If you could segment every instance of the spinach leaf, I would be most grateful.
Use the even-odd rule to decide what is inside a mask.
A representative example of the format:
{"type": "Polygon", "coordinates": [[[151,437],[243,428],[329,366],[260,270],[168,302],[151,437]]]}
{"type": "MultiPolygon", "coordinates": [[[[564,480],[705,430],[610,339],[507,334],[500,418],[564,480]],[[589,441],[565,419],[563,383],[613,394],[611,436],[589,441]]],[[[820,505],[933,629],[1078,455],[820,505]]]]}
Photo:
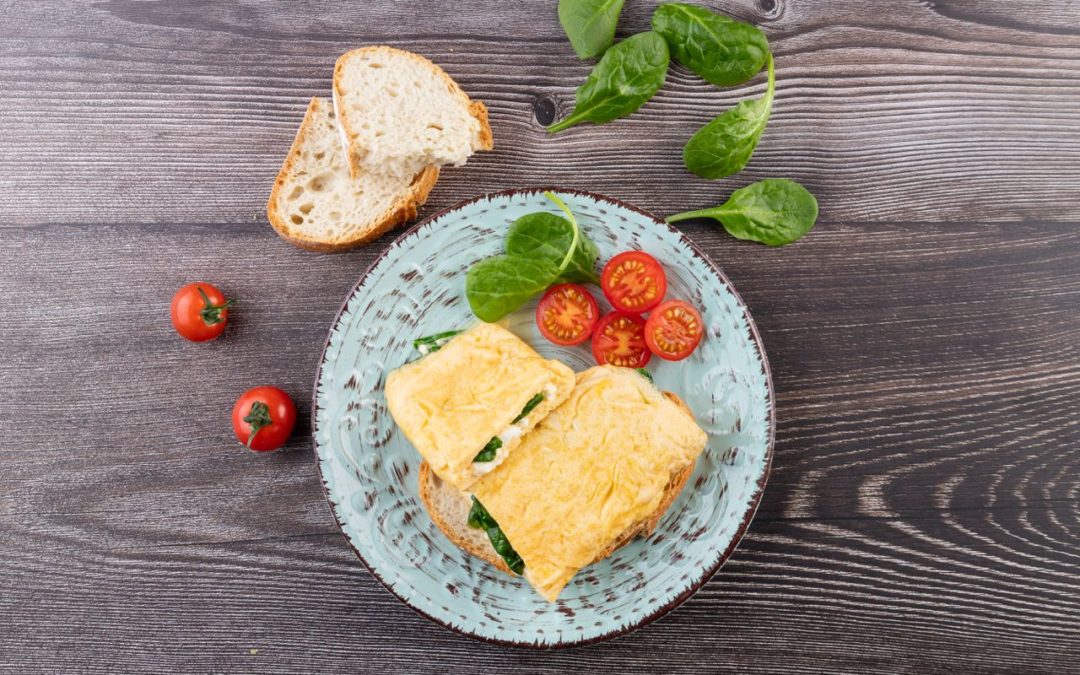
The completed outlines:
{"type": "Polygon", "coordinates": [[[481,260],[473,265],[466,274],[466,295],[470,306],[476,316],[485,322],[494,322],[518,309],[533,297],[541,293],[562,274],[558,266],[547,259],[521,256],[500,255],[481,260]]]}
{"type": "Polygon", "coordinates": [[[718,86],[733,86],[748,80],[761,70],[769,54],[768,42],[764,34],[757,28],[716,13],[704,7],[680,3],[664,3],[656,9],[652,18],[652,29],[664,37],[674,58],[681,64],[707,81],[718,86]]]}
{"type": "Polygon", "coordinates": [[[513,548],[510,544],[505,535],[499,527],[487,528],[487,535],[493,547],[507,565],[515,574],[520,575],[523,573],[525,566],[522,559],[513,548]]]}
{"type": "Polygon", "coordinates": [[[513,420],[515,424],[523,419],[531,412],[545,399],[545,395],[541,392],[532,397],[523,408],[522,412],[513,420]]]}
{"type": "Polygon", "coordinates": [[[498,527],[496,522],[474,495],[472,498],[472,505],[467,520],[467,524],[474,529],[487,529],[491,527],[498,527]]]}
{"type": "Polygon", "coordinates": [[[474,457],[473,462],[489,462],[495,459],[497,455],[497,450],[502,447],[503,443],[501,439],[497,436],[492,438],[478,454],[474,457]]]}
{"type": "Polygon", "coordinates": [[[437,351],[451,339],[462,332],[461,330],[453,330],[451,331],[446,331],[416,339],[412,342],[415,349],[424,355],[437,351]]]}
{"type": "Polygon", "coordinates": [[[647,369],[643,368],[637,368],[636,371],[650,382],[654,382],[653,376],[651,374],[647,369]]]}
{"type": "Polygon", "coordinates": [[[472,504],[467,521],[468,525],[475,529],[484,529],[493,547],[511,570],[516,574],[520,575],[524,570],[524,562],[512,547],[497,523],[474,495],[472,499],[472,504]]]}
{"type": "Polygon", "coordinates": [[[675,222],[697,217],[708,217],[719,220],[730,234],[739,239],[756,241],[771,246],[779,246],[796,241],[808,232],[815,224],[818,214],[818,203],[812,194],[796,182],[786,179],[766,179],[736,190],[725,204],[713,208],[676,214],[667,218],[667,222],[675,222]]]}
{"type": "Polygon", "coordinates": [[[530,299],[544,290],[570,270],[575,255],[585,240],[573,214],[564,202],[554,193],[547,191],[544,195],[565,213],[571,229],[569,241],[561,252],[561,259],[557,263],[550,256],[551,251],[541,255],[531,248],[528,254],[494,256],[475,263],[466,274],[466,296],[475,315],[484,321],[493,322],[518,309],[530,299]]]}
{"type": "Polygon", "coordinates": [[[582,59],[595,58],[604,52],[613,43],[617,23],[625,0],[559,0],[558,11],[559,21],[568,37],[575,52],[582,59]]]}
{"type": "MultiPolygon", "coordinates": [[[[512,223],[506,239],[506,250],[509,255],[546,259],[556,264],[561,263],[573,239],[573,225],[566,219],[547,212],[537,212],[520,217],[512,223]]],[[[582,234],[567,267],[556,281],[563,282],[599,284],[599,277],[594,269],[599,255],[598,247],[582,234]]]]}
{"type": "Polygon", "coordinates": [[[575,109],[569,116],[547,128],[550,133],[558,132],[585,121],[601,124],[632,113],[653,96],[664,83],[669,61],[668,45],[659,34],[650,31],[635,35],[621,41],[608,49],[589,75],[584,84],[577,89],[575,109]]]}
{"type": "Polygon", "coordinates": [[[684,163],[689,170],[703,178],[716,179],[731,175],[743,169],[751,157],[768,121],[771,111],[775,87],[775,76],[772,56],[767,56],[768,78],[767,90],[763,98],[742,101],[701,128],[688,142],[684,148],[684,163]]]}

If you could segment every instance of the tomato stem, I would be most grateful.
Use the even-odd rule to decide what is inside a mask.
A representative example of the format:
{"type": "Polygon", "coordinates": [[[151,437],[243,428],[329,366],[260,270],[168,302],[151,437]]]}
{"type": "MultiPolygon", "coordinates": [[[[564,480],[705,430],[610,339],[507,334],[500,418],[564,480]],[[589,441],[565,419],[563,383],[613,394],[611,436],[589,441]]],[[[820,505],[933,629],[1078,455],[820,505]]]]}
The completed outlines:
{"type": "Polygon", "coordinates": [[[207,326],[215,325],[223,321],[222,312],[233,305],[233,301],[230,299],[219,305],[214,305],[200,285],[196,287],[204,302],[204,306],[200,312],[200,315],[207,326]]]}
{"type": "Polygon", "coordinates": [[[248,415],[242,419],[250,425],[251,432],[245,445],[250,449],[253,441],[257,433],[264,427],[271,424],[272,420],[268,405],[261,401],[253,402],[248,415]]]}

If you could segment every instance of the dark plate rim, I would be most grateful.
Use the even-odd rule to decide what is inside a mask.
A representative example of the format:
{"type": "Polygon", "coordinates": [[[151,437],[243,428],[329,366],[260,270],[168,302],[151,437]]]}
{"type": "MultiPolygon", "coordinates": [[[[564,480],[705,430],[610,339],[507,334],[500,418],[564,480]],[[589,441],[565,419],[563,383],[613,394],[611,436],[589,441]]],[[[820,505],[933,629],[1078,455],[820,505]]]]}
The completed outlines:
{"type": "Polygon", "coordinates": [[[340,532],[365,568],[391,594],[419,615],[445,628],[473,639],[502,646],[548,650],[586,646],[626,635],[650,624],[679,607],[706,584],[725,564],[739,544],[757,511],[764,488],[770,476],[774,453],[776,422],[776,399],[771,370],[761,336],[745,302],[721,268],[684,233],[651,213],[613,197],[579,189],[556,187],[530,187],[507,189],[485,193],[462,201],[426,217],[400,234],[376,257],[359,278],[345,298],[329,328],[316,371],[311,400],[311,439],[313,454],[323,493],[340,532]],[[739,307],[742,311],[759,354],[766,379],[769,410],[769,435],[764,469],[750,498],[746,514],[731,541],[712,567],[708,569],[682,593],[633,624],[587,639],[542,643],[521,642],[487,637],[450,624],[424,611],[401,596],[375,570],[345,531],[337,510],[338,506],[330,497],[327,482],[323,474],[316,438],[318,429],[316,399],[331,336],[340,323],[343,313],[370,273],[387,255],[394,246],[434,220],[473,203],[494,198],[541,193],[546,191],[582,196],[630,210],[646,217],[670,231],[687,243],[692,252],[714,271],[733,294],[739,307]]]}

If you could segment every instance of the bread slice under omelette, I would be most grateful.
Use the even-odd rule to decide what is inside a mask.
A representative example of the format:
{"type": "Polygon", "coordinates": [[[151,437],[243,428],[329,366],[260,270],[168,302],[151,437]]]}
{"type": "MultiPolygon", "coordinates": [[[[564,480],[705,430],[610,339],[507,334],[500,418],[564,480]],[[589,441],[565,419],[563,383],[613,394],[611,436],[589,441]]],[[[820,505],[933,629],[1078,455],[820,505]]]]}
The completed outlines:
{"type": "Polygon", "coordinates": [[[542,596],[552,602],[580,568],[606,557],[639,534],[649,534],[684,486],[708,437],[676,394],[661,391],[634,370],[603,365],[579,373],[573,394],[537,426],[500,468],[474,483],[468,495],[454,490],[421,467],[420,495],[437,526],[461,547],[509,572],[482,530],[470,529],[465,523],[471,503],[470,496],[475,496],[495,521],[524,564],[524,576],[542,596]]]}
{"type": "Polygon", "coordinates": [[[449,340],[439,349],[390,373],[385,386],[385,394],[390,412],[398,426],[439,477],[461,490],[467,490],[481,477],[497,467],[510,457],[530,430],[570,395],[575,383],[574,371],[559,361],[543,358],[512,332],[495,324],[480,323],[449,340]]]}

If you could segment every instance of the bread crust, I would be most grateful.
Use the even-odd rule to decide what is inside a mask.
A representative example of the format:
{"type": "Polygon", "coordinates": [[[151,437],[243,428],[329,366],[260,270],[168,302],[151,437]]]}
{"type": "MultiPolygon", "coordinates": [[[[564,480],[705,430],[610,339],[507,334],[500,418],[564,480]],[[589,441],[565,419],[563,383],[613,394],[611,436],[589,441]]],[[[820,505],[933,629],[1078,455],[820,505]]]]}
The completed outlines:
{"type": "MultiPolygon", "coordinates": [[[[418,477],[420,498],[436,526],[456,545],[471,555],[488,562],[507,574],[513,574],[493,548],[488,546],[478,548],[459,534],[462,524],[451,523],[446,514],[435,508],[435,493],[439,488],[438,479],[426,461],[421,463],[418,477]]],[[[665,489],[663,498],[654,511],[646,518],[635,523],[625,530],[612,544],[593,560],[591,564],[599,562],[630,542],[637,536],[649,536],[654,532],[660,519],[685,487],[697,463],[695,462],[672,474],[665,489]]],[[[692,416],[692,412],[682,399],[672,392],[664,391],[664,395],[686,412],[692,416]]]]}
{"type": "MultiPolygon", "coordinates": [[[[482,102],[470,99],[466,92],[439,66],[422,55],[384,45],[372,45],[351,50],[341,55],[335,63],[332,85],[334,100],[338,101],[343,94],[342,75],[345,65],[349,59],[363,53],[389,52],[415,60],[430,69],[443,79],[450,91],[465,102],[470,113],[480,124],[480,150],[491,150],[493,146],[493,135],[488,120],[488,110],[482,102]]],[[[363,173],[360,160],[352,150],[351,141],[353,132],[344,116],[339,116],[338,122],[345,131],[346,138],[350,141],[349,147],[345,148],[347,161],[351,175],[355,179],[363,173]]]]}
{"type": "Polygon", "coordinates": [[[369,243],[395,227],[416,217],[418,207],[423,205],[439,176],[439,168],[433,165],[426,167],[414,178],[408,192],[399,197],[391,207],[383,213],[374,226],[352,238],[336,240],[320,240],[296,234],[279,211],[277,206],[280,195],[300,158],[303,143],[321,103],[319,97],[313,97],[284,162],[276,178],[267,203],[267,217],[272,227],[282,238],[303,249],[319,252],[340,252],[369,243]]]}

